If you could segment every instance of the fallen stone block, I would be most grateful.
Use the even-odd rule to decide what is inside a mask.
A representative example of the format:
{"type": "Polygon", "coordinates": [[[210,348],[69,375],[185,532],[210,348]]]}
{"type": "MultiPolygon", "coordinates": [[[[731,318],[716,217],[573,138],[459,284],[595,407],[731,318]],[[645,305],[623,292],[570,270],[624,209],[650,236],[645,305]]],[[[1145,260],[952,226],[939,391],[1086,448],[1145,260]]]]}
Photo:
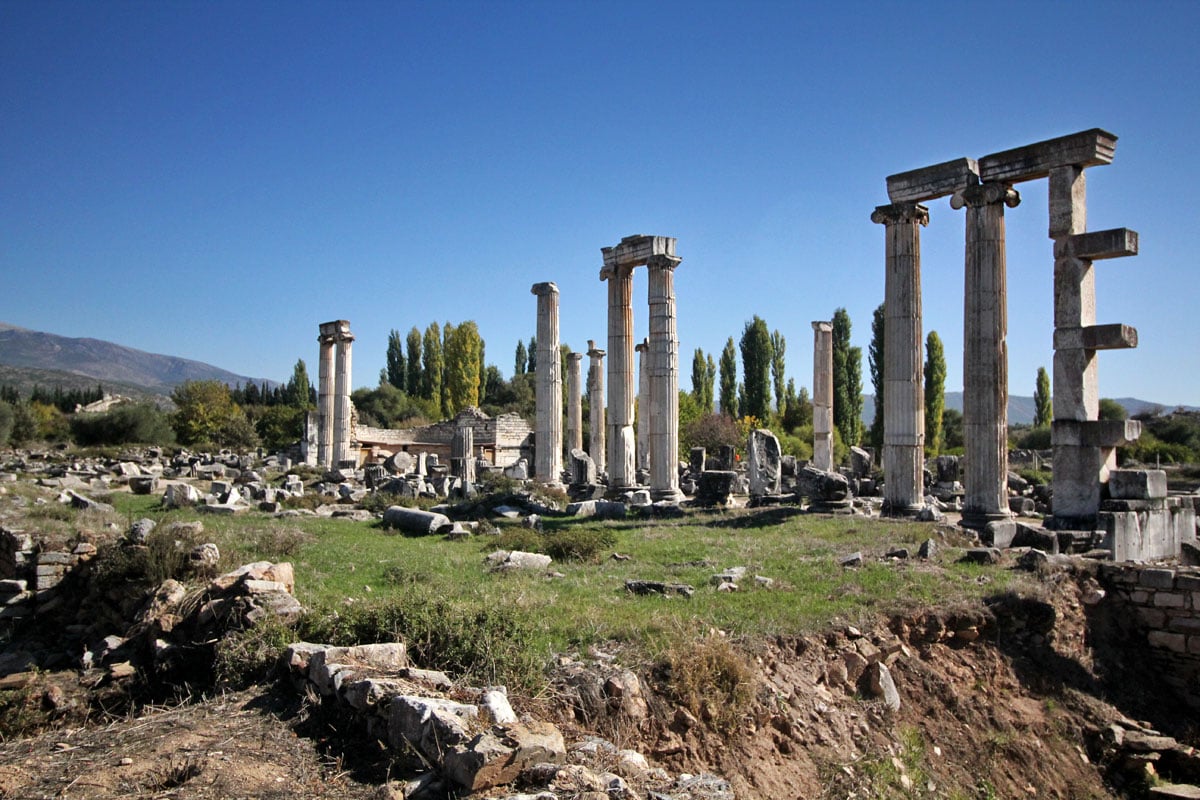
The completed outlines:
{"type": "Polygon", "coordinates": [[[639,595],[650,595],[654,594],[667,596],[674,595],[679,595],[689,598],[694,594],[694,587],[686,584],[674,584],[656,581],[636,580],[626,580],[625,587],[628,592],[639,595]]]}
{"type": "Polygon", "coordinates": [[[469,738],[468,725],[478,717],[479,711],[476,706],[463,704],[449,700],[401,695],[391,699],[388,715],[388,735],[390,745],[395,749],[401,749],[408,743],[432,762],[441,762],[446,752],[456,745],[467,742],[469,738]]]}
{"type": "Polygon", "coordinates": [[[412,509],[401,506],[391,506],[384,511],[383,524],[385,528],[396,529],[404,533],[417,535],[445,534],[453,529],[453,523],[445,515],[417,509],[412,509]]]}

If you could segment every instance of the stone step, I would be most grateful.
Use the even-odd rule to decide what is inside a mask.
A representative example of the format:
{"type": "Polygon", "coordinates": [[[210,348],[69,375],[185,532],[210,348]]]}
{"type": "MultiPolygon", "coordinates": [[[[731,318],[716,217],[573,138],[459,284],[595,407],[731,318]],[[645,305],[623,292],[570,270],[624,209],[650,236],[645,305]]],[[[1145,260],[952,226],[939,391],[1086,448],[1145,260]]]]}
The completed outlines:
{"type": "Polygon", "coordinates": [[[1184,784],[1160,784],[1149,789],[1148,797],[1153,798],[1172,798],[1188,800],[1200,800],[1200,786],[1184,784]]]}

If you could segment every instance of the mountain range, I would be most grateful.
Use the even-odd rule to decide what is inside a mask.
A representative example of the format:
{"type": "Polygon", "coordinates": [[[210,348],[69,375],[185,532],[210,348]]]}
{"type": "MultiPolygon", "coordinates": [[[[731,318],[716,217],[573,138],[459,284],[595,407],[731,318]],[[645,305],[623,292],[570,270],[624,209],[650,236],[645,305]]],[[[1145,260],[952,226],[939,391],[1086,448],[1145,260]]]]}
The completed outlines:
{"type": "MultiPolygon", "coordinates": [[[[264,380],[240,375],[206,363],[178,357],[151,353],[92,338],[71,338],[0,323],[0,383],[15,385],[24,392],[35,382],[48,387],[60,385],[65,389],[91,387],[100,382],[109,393],[167,395],[179,384],[195,380],[217,380],[232,386],[253,381],[261,385],[264,380]]],[[[273,387],[278,382],[268,381],[273,387]]]]}

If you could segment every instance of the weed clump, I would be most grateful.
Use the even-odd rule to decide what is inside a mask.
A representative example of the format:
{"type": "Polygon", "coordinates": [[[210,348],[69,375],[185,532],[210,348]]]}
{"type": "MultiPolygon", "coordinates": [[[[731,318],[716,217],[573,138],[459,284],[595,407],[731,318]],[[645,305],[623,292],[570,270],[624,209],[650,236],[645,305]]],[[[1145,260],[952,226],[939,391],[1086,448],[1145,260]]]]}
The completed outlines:
{"type": "Polygon", "coordinates": [[[664,679],[667,692],[676,702],[709,723],[718,731],[727,732],[733,728],[754,699],[754,676],[751,666],[729,641],[718,636],[708,636],[701,640],[685,640],[674,645],[659,662],[657,672],[664,679]]]}
{"type": "Polygon", "coordinates": [[[542,533],[532,529],[513,527],[503,532],[496,541],[489,543],[486,549],[518,550],[545,554],[557,561],[596,562],[602,553],[616,545],[616,536],[613,531],[603,528],[575,528],[542,533]]]}

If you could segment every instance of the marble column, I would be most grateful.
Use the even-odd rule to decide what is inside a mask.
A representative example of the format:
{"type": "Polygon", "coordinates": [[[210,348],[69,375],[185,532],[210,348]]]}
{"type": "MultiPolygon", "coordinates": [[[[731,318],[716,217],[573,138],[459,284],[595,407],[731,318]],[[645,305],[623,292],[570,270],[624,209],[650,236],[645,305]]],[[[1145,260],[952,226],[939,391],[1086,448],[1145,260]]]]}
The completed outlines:
{"type": "Polygon", "coordinates": [[[1007,404],[1008,400],[1006,262],[1004,207],[1016,207],[1020,201],[1019,193],[1006,183],[993,182],[966,187],[955,194],[950,202],[953,208],[966,207],[964,338],[964,400],[963,421],[965,473],[964,480],[965,497],[961,525],[982,530],[990,522],[1010,519],[1007,498],[1007,404]]]}
{"type": "Polygon", "coordinates": [[[559,343],[559,290],[552,281],[532,285],[531,293],[537,296],[536,388],[535,392],[536,412],[535,441],[535,479],[553,485],[561,483],[562,461],[562,423],[563,409],[562,382],[559,343]]]}
{"type": "Polygon", "coordinates": [[[650,404],[650,363],[648,339],[644,339],[641,343],[635,346],[639,363],[638,372],[639,376],[637,410],[637,447],[636,466],[639,471],[643,470],[650,471],[650,427],[648,419],[650,404]]]}
{"type": "Polygon", "coordinates": [[[632,287],[633,268],[619,264],[612,266],[606,265],[601,272],[601,279],[608,282],[608,348],[607,463],[609,493],[616,494],[636,487],[634,419],[634,390],[633,363],[634,357],[632,287]]]}
{"type": "Polygon", "coordinates": [[[652,499],[678,502],[683,499],[678,477],[679,445],[678,420],[679,414],[678,399],[679,346],[677,333],[676,304],[673,281],[674,272],[682,259],[674,256],[656,255],[648,260],[649,336],[648,340],[650,399],[649,407],[651,492],[652,499]]]}
{"type": "Polygon", "coordinates": [[[334,369],[337,322],[320,324],[319,343],[318,381],[317,436],[317,465],[322,468],[332,467],[333,446],[334,394],[334,369]]]}
{"type": "Polygon", "coordinates": [[[568,371],[567,382],[567,393],[568,397],[566,438],[568,453],[572,450],[582,450],[582,399],[581,376],[581,362],[583,357],[581,353],[571,352],[567,358],[568,371]]]}
{"type": "Polygon", "coordinates": [[[833,471],[833,356],[832,323],[828,321],[813,321],[814,341],[813,416],[814,437],[813,467],[825,471],[833,471]]]}
{"type": "Polygon", "coordinates": [[[352,405],[350,397],[352,385],[352,344],[355,339],[349,329],[349,322],[339,320],[335,346],[334,413],[332,461],[333,468],[339,468],[343,462],[354,461],[354,456],[351,448],[352,432],[352,405]]]}
{"type": "Polygon", "coordinates": [[[606,421],[604,388],[605,384],[604,373],[604,358],[607,351],[596,348],[593,340],[588,340],[589,367],[587,381],[587,389],[589,401],[589,445],[588,452],[596,467],[597,474],[606,470],[606,421]]]}
{"type": "Polygon", "coordinates": [[[882,464],[885,478],[883,511],[886,515],[913,516],[924,506],[924,434],[923,340],[920,262],[920,227],[929,223],[928,208],[915,203],[896,203],[877,207],[871,217],[872,221],[885,226],[885,271],[883,397],[884,439],[882,453],[882,464]]]}

